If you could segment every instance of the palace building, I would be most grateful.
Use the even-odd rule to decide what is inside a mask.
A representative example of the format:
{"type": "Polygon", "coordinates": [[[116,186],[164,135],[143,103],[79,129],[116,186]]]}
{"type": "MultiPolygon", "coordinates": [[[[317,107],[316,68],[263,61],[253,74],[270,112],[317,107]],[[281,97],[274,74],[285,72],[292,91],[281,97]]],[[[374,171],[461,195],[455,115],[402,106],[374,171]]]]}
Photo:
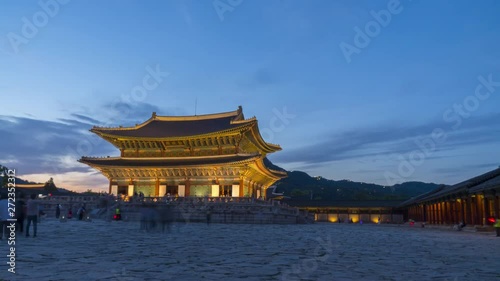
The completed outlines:
{"type": "Polygon", "coordinates": [[[82,157],[79,162],[84,163],[98,170],[109,179],[109,192],[116,195],[121,194],[130,196],[141,192],[146,196],[163,196],[169,194],[173,196],[208,196],[253,197],[258,198],[265,197],[266,189],[279,179],[286,177],[286,173],[269,169],[264,163],[264,159],[268,153],[281,150],[280,146],[265,142],[260,134],[256,118],[245,119],[241,107],[231,112],[190,116],[157,116],[155,112],[147,121],[132,127],[94,127],[90,130],[119,149],[120,157],[82,157]]]}
{"type": "Polygon", "coordinates": [[[464,181],[451,186],[442,186],[432,191],[410,199],[400,205],[408,211],[408,218],[433,224],[456,224],[462,222],[468,225],[487,225],[489,217],[500,218],[500,167],[486,173],[464,181]]]}

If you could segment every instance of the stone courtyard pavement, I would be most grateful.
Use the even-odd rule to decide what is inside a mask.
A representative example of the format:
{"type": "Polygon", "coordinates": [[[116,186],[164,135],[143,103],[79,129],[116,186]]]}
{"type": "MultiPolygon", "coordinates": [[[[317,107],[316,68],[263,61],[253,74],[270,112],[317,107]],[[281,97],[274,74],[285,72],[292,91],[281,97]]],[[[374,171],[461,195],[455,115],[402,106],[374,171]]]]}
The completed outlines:
{"type": "Polygon", "coordinates": [[[140,231],[137,222],[71,221],[62,223],[54,219],[46,219],[40,224],[37,238],[17,235],[15,249],[16,257],[15,266],[16,274],[8,273],[7,257],[10,247],[5,239],[0,242],[0,279],[9,280],[210,280],[440,280],[500,280],[500,239],[491,234],[484,234],[412,227],[408,226],[328,224],[300,225],[272,225],[178,224],[174,225],[170,233],[149,232],[140,231]]]}

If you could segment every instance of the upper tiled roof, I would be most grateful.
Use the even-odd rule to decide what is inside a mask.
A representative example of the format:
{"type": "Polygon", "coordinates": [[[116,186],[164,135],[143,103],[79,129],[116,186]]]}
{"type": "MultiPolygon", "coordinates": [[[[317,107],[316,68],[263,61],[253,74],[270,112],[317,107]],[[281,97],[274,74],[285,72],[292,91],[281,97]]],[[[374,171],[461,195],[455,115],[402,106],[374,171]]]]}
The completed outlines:
{"type": "Polygon", "coordinates": [[[150,119],[143,123],[132,127],[104,128],[106,127],[93,127],[90,131],[100,134],[105,134],[120,137],[158,138],[183,137],[206,134],[229,130],[255,121],[255,118],[245,120],[240,106],[237,110],[230,112],[203,115],[189,116],[157,116],[155,112],[150,119]]]}

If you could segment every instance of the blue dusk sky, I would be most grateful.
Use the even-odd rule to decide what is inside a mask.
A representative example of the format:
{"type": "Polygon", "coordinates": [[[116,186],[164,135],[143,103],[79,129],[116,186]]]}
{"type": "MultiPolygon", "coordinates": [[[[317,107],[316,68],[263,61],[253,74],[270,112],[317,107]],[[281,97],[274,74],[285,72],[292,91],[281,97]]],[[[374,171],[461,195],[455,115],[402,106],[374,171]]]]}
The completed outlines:
{"type": "Polygon", "coordinates": [[[0,164],[16,169],[21,178],[43,182],[52,176],[58,186],[79,190],[108,190],[108,180],[98,172],[76,161],[82,156],[117,156],[118,150],[88,131],[93,125],[112,126],[127,126],[146,121],[154,111],[161,115],[194,115],[232,111],[241,105],[247,118],[257,116],[264,140],[281,145],[283,150],[268,156],[274,163],[289,170],[302,170],[313,176],[369,182],[387,185],[405,181],[419,181],[452,184],[500,166],[500,1],[408,1],[330,1],[269,0],[145,1],[50,0],[24,1],[0,1],[0,164]]]}

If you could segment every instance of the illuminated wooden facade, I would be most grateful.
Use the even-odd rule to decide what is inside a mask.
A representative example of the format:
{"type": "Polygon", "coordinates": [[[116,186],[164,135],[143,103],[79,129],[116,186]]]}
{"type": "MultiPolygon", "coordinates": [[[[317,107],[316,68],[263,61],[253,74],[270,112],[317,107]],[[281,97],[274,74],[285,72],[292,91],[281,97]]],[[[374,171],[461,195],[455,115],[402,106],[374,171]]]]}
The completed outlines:
{"type": "Polygon", "coordinates": [[[484,174],[451,186],[442,186],[437,189],[406,201],[401,206],[408,210],[408,218],[433,224],[456,224],[463,222],[468,225],[487,225],[487,217],[493,217],[500,218],[500,168],[494,170],[484,174]]]}
{"type": "Polygon", "coordinates": [[[265,190],[276,181],[286,176],[285,172],[270,170],[263,161],[267,154],[281,150],[279,146],[265,142],[260,134],[256,118],[245,119],[240,105],[236,111],[214,114],[191,116],[157,116],[155,112],[149,120],[133,127],[120,127],[114,128],[94,127],[90,130],[120,150],[120,156],[100,158],[90,157],[82,157],[79,161],[98,170],[109,179],[109,193],[131,195],[142,192],[146,196],[163,196],[167,194],[174,196],[204,196],[265,197],[265,190]]]}
{"type": "Polygon", "coordinates": [[[296,207],[303,211],[307,211],[315,214],[315,221],[320,222],[330,222],[334,223],[345,222],[359,223],[361,221],[364,223],[402,223],[404,214],[403,209],[398,208],[396,207],[403,202],[399,200],[357,200],[353,201],[345,200],[331,201],[311,200],[291,200],[285,202],[291,206],[296,207]]]}

